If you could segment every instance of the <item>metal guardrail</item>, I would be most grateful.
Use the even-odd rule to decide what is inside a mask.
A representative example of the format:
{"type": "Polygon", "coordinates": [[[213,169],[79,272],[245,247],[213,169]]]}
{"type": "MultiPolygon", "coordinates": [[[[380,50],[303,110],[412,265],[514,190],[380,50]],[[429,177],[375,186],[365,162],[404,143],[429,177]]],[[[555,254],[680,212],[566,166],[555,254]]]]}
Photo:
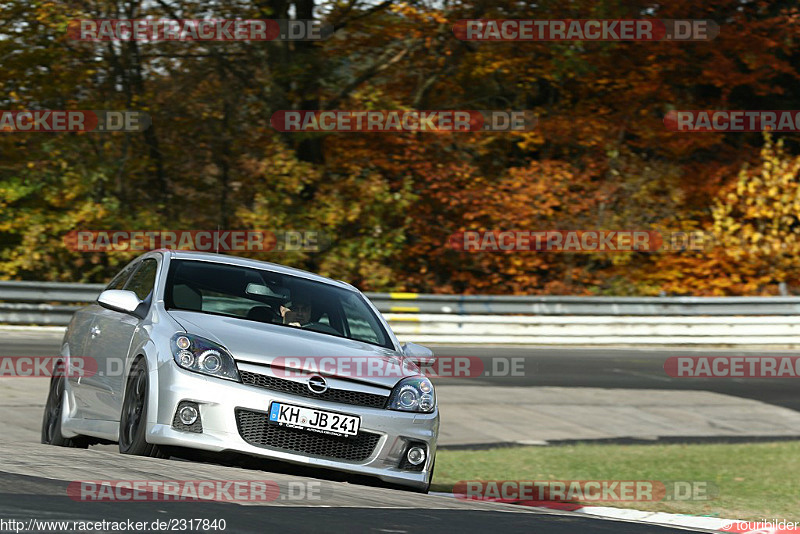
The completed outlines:
{"type": "Polygon", "coordinates": [[[800,345],[800,316],[694,316],[690,317],[602,316],[552,316],[454,315],[398,314],[384,314],[398,338],[421,343],[570,345],[589,345],[593,346],[614,345],[724,345],[735,346],[748,345],[791,346],[800,345]]]}
{"type": "MultiPolygon", "coordinates": [[[[369,297],[386,317],[400,339],[432,343],[511,343],[604,345],[613,344],[651,344],[800,345],[800,297],[618,297],[433,295],[409,293],[367,293],[369,297]]],[[[0,324],[66,326],[74,310],[93,301],[105,286],[99,284],[0,281],[0,324]]]]}
{"type": "Polygon", "coordinates": [[[82,306],[94,301],[105,286],[100,284],[82,284],[47,282],[9,281],[0,281],[0,324],[64,325],[68,324],[73,313],[82,306]]]}
{"type": "Polygon", "coordinates": [[[47,302],[88,303],[93,302],[106,285],[100,284],[89,284],[46,282],[14,281],[0,281],[0,301],[11,302],[47,302]]]}
{"type": "Polygon", "coordinates": [[[382,312],[472,315],[500,315],[513,314],[536,315],[648,316],[742,315],[800,315],[800,297],[595,297],[573,296],[502,296],[480,295],[440,295],[405,293],[373,293],[367,295],[382,312]]]}
{"type": "MultiPolygon", "coordinates": [[[[474,315],[551,315],[628,316],[762,315],[776,316],[785,315],[800,315],[800,297],[618,297],[542,296],[445,295],[406,293],[366,293],[370,299],[382,313],[406,313],[474,315]]],[[[0,309],[40,310],[44,313],[57,313],[62,304],[83,305],[93,302],[104,288],[103,284],[81,284],[50,282],[0,281],[0,309]],[[12,306],[8,303],[36,303],[36,306],[12,306]]],[[[68,306],[73,312],[76,306],[68,306]]]]}

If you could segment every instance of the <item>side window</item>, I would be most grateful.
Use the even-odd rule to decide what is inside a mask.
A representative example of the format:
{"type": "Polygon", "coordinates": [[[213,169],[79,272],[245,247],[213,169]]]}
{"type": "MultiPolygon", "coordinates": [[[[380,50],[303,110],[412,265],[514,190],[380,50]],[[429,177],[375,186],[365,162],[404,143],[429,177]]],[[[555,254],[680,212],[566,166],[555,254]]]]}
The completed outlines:
{"type": "Polygon", "coordinates": [[[157,269],[157,261],[154,259],[146,259],[141,264],[141,266],[130,279],[124,288],[134,292],[140,300],[145,300],[150,294],[154,287],[157,269]]]}
{"type": "Polygon", "coordinates": [[[352,338],[376,344],[382,344],[385,340],[379,339],[378,332],[380,329],[364,304],[353,298],[347,298],[342,300],[342,307],[350,332],[352,338]]]}
{"type": "Polygon", "coordinates": [[[116,289],[118,290],[123,288],[133,272],[137,268],[140,263],[137,262],[129,265],[115,276],[105,289],[108,290],[116,289]]]}

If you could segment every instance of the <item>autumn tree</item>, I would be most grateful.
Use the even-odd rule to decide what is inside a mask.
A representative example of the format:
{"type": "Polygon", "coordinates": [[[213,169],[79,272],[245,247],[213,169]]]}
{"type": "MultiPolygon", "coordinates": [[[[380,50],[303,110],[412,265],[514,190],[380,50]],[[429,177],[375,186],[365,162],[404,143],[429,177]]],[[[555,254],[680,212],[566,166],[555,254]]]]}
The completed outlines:
{"type": "MultiPolygon", "coordinates": [[[[710,230],[715,223],[716,203],[745,163],[757,158],[762,142],[759,134],[689,134],[667,131],[663,114],[674,109],[800,109],[798,8],[788,1],[624,2],[577,0],[573,2],[361,2],[220,0],[206,4],[181,0],[87,1],[77,4],[9,0],[0,16],[0,88],[3,109],[137,109],[151,114],[154,127],[139,134],[7,134],[0,137],[0,268],[5,278],[102,281],[133,254],[76,254],[63,246],[62,234],[75,229],[236,229],[319,230],[332,237],[324,251],[252,255],[346,279],[366,289],[449,292],[615,294],[730,294],[768,291],[781,277],[795,251],[786,248],[769,265],[767,250],[740,258],[718,251],[649,254],[459,253],[446,246],[448,235],[466,229],[601,229],[710,230]],[[77,18],[145,18],[303,18],[328,22],[337,30],[330,40],[312,42],[76,42],[65,37],[68,21],[77,18]],[[528,132],[420,133],[278,133],[269,126],[272,113],[290,109],[461,109],[534,110],[539,126],[528,132]],[[462,18],[607,19],[654,18],[710,18],[722,27],[719,37],[708,42],[464,42],[453,36],[452,25],[462,18]]],[[[737,222],[746,198],[770,198],[770,188],[739,193],[729,216],[737,222]]],[[[788,160],[800,147],[787,137],[781,158],[788,160]]]]}

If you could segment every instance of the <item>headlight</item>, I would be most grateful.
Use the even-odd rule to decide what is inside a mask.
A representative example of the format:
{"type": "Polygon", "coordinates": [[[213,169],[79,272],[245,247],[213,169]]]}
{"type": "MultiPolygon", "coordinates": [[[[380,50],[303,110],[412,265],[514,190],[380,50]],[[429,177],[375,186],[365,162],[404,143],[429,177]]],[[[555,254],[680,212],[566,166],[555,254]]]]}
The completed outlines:
{"type": "Polygon", "coordinates": [[[240,377],[234,359],[226,349],[220,345],[211,341],[195,335],[178,333],[171,339],[171,347],[174,359],[179,366],[185,369],[196,372],[229,380],[240,381],[240,377]]]}
{"type": "Polygon", "coordinates": [[[390,397],[388,408],[394,410],[429,413],[433,411],[435,407],[435,394],[433,386],[429,379],[422,377],[412,377],[401,380],[395,387],[390,397]]]}

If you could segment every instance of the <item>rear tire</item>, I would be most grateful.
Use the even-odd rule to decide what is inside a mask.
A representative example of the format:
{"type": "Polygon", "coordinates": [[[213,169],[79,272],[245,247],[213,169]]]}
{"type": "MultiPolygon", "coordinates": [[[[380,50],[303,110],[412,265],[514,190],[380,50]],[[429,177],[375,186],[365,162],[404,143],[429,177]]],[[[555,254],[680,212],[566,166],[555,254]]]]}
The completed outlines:
{"type": "Polygon", "coordinates": [[[64,401],[65,381],[63,370],[63,364],[59,364],[55,368],[54,376],[51,378],[48,396],[43,416],[41,435],[41,443],[57,446],[77,448],[87,448],[89,443],[87,438],[80,436],[69,438],[64,437],[61,431],[61,420],[64,401]]]}
{"type": "Polygon", "coordinates": [[[157,445],[146,442],[147,411],[149,386],[149,377],[145,358],[140,358],[133,367],[127,381],[120,420],[119,437],[119,451],[123,454],[163,458],[168,457],[157,445]]]}

